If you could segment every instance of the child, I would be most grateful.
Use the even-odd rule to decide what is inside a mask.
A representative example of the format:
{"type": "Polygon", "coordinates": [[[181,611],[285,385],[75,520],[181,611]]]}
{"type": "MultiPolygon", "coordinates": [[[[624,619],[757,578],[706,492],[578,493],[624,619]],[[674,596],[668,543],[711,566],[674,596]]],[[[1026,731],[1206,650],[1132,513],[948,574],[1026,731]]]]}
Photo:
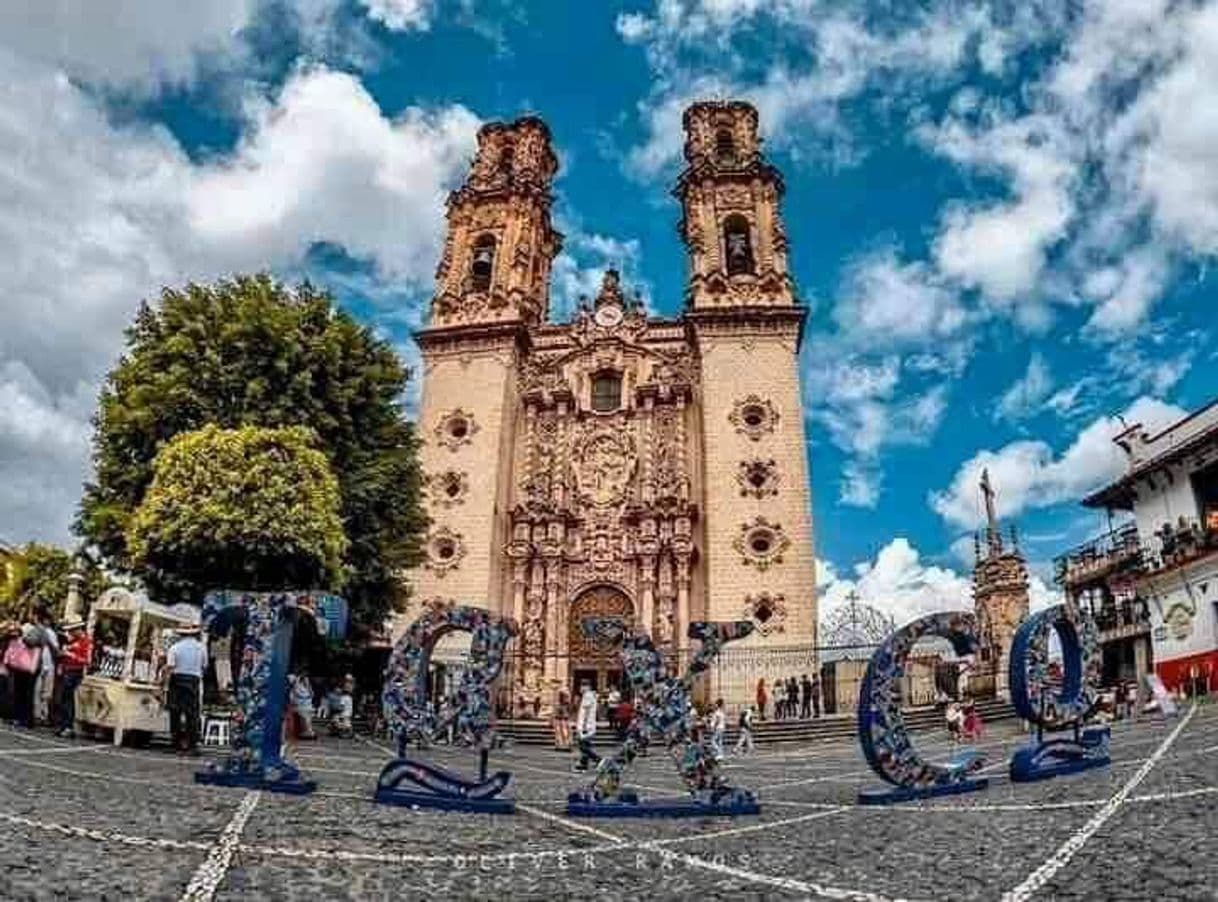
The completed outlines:
{"type": "Polygon", "coordinates": [[[948,703],[945,710],[945,717],[947,726],[951,739],[954,744],[960,741],[964,718],[963,713],[958,703],[953,700],[948,703]]]}
{"type": "Polygon", "coordinates": [[[753,726],[754,716],[754,707],[750,705],[742,709],[739,720],[739,738],[733,750],[733,754],[743,755],[754,750],[753,726]]]}
{"type": "Polygon", "coordinates": [[[352,693],[354,688],[354,678],[349,674],[344,677],[342,685],[338,692],[331,696],[331,710],[330,733],[345,738],[353,738],[353,727],[352,722],[354,705],[352,693]]]}

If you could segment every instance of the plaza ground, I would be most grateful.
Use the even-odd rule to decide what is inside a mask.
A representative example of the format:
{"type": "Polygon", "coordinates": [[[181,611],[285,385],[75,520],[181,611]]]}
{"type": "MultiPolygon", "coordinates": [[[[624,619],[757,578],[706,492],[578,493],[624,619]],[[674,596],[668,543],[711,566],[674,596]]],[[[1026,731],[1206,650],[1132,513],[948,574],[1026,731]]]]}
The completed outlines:
{"type": "MultiPolygon", "coordinates": [[[[0,899],[124,898],[195,899],[497,898],[501,899],[606,898],[1063,899],[1214,899],[1218,884],[1218,705],[1207,703],[1168,721],[1152,717],[1113,726],[1112,767],[1040,784],[1013,785],[1004,777],[1010,750],[1025,739],[1013,723],[999,724],[987,738],[989,790],[930,802],[878,808],[857,806],[858,789],[876,784],[853,742],[776,747],[727,763],[734,781],[758,791],[764,813],[752,818],[642,821],[569,819],[564,815],[565,794],[581,781],[565,755],[540,748],[512,748],[492,758],[492,768],[511,769],[518,814],[499,817],[403,809],[372,804],[371,787],[389,752],[382,743],[329,739],[297,748],[295,758],[321,785],[306,798],[197,786],[191,777],[201,762],[162,752],[56,740],[48,734],[0,729],[0,899]]],[[[633,783],[650,796],[680,796],[675,768],[655,752],[635,769],[633,783]]],[[[436,758],[473,772],[472,755],[445,749],[436,758]]],[[[924,734],[919,745],[931,758],[947,748],[941,736],[924,734]]]]}

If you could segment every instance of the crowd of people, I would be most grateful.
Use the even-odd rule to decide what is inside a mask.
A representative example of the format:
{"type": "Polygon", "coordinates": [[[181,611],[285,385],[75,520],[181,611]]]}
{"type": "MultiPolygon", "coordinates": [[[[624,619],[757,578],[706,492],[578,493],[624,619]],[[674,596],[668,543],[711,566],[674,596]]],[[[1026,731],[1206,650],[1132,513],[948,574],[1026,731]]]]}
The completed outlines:
{"type": "Polygon", "coordinates": [[[47,609],[40,609],[25,623],[0,623],[0,715],[15,726],[28,729],[40,725],[53,727],[61,735],[73,735],[75,720],[75,694],[92,656],[91,643],[82,620],[56,625],[47,609]]]}
{"type": "Polygon", "coordinates": [[[761,720],[766,720],[772,692],[773,716],[775,720],[820,718],[821,714],[821,686],[819,676],[814,674],[810,677],[806,673],[798,678],[793,676],[775,680],[771,688],[767,688],[766,679],[760,678],[757,683],[755,699],[757,714],[761,720]]]}

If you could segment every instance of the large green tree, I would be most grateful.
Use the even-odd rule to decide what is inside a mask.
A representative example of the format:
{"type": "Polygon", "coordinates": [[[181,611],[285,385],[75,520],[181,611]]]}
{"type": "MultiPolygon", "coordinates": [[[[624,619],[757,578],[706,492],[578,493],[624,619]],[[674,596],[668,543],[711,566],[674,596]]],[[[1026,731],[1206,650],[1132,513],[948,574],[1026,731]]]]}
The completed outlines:
{"type": "Polygon", "coordinates": [[[175,436],[155,457],[153,481],[127,526],[127,544],[132,564],[144,574],[151,588],[165,594],[203,584],[250,589],[341,588],[347,540],[339,514],[340,500],[338,485],[324,454],[315,448],[316,436],[305,427],[224,429],[211,425],[175,436]]]}
{"type": "MultiPolygon", "coordinates": [[[[175,435],[214,424],[224,428],[306,426],[315,433],[339,483],[342,517],[349,542],[345,593],[357,621],[378,626],[399,597],[398,571],[418,561],[426,519],[420,503],[421,479],[415,435],[400,406],[409,373],[389,345],[336,306],[329,295],[305,283],[292,290],[265,274],[163,292],[159,306],[142,305],[128,334],[126,352],[102,388],[93,441],[96,482],[87,486],[76,526],[116,567],[147,575],[132,559],[127,544],[127,526],[151,483],[155,456],[175,435]]],[[[179,594],[196,599],[210,586],[199,582],[179,594]]]]}

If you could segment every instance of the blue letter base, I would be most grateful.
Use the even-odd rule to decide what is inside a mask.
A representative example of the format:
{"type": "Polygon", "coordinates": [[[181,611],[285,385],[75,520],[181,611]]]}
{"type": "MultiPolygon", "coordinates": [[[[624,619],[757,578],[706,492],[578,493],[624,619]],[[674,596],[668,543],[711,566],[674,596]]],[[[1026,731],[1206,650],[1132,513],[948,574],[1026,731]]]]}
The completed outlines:
{"type": "Polygon", "coordinates": [[[1110,764],[1110,757],[1107,753],[1106,742],[1102,744],[1095,740],[1088,742],[1090,730],[1086,732],[1082,744],[1071,740],[1052,740],[1020,748],[1012,757],[1009,770],[1011,782],[1032,782],[1080,772],[1110,764]]]}
{"type": "Polygon", "coordinates": [[[437,764],[406,758],[396,758],[385,765],[378,780],[375,797],[378,803],[409,807],[429,808],[441,810],[509,814],[515,813],[514,800],[496,798],[507,786],[511,777],[510,772],[500,771],[487,778],[471,780],[437,764]],[[413,790],[400,788],[403,783],[419,787],[413,790]]]}
{"type": "Polygon", "coordinates": [[[921,787],[911,786],[898,786],[883,790],[864,790],[859,792],[858,801],[860,805],[886,805],[921,799],[974,792],[985,789],[988,785],[988,779],[966,779],[921,787]]]}
{"type": "Polygon", "coordinates": [[[514,800],[494,798],[466,798],[438,795],[434,793],[395,789],[378,789],[375,794],[375,802],[403,807],[422,808],[453,811],[500,814],[515,814],[514,800]]]}
{"type": "Polygon", "coordinates": [[[571,793],[568,798],[567,815],[577,817],[639,818],[654,817],[676,818],[754,815],[760,814],[760,805],[751,793],[741,792],[733,793],[717,801],[690,798],[649,801],[640,801],[635,793],[626,789],[616,801],[597,801],[587,792],[571,793]]]}
{"type": "Polygon", "coordinates": [[[266,768],[259,770],[246,769],[223,765],[212,769],[196,772],[194,776],[194,782],[199,784],[254,789],[293,795],[305,795],[313,792],[317,787],[316,781],[303,779],[296,768],[286,765],[281,765],[277,768],[266,768]]]}

